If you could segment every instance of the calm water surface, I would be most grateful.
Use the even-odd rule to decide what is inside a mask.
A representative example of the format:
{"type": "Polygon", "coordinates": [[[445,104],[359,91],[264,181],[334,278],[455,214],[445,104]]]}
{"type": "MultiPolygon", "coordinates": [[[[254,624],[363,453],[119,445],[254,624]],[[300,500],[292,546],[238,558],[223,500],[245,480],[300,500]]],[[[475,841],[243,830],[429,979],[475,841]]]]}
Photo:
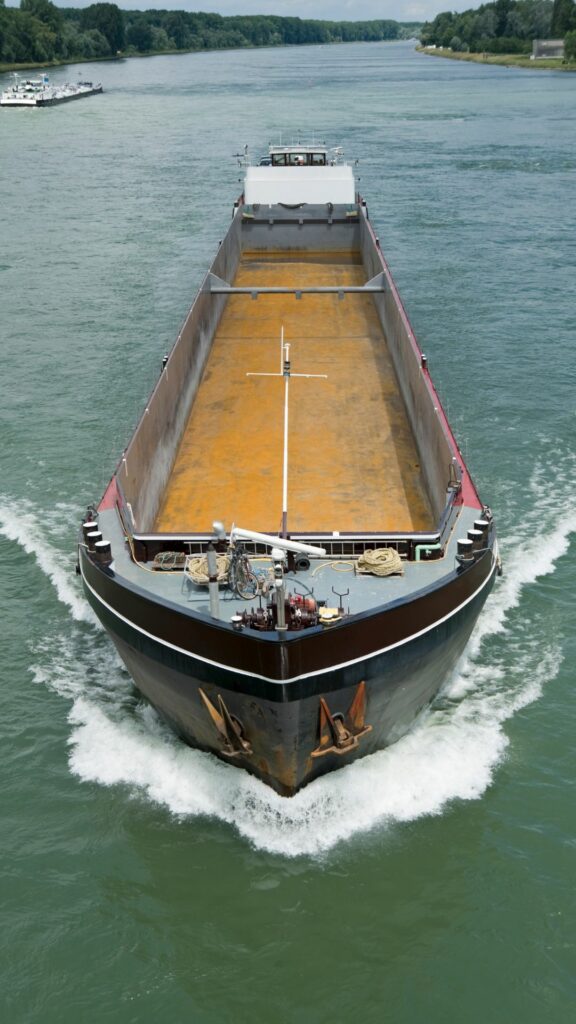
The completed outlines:
{"type": "Polygon", "coordinates": [[[192,55],[103,64],[76,70],[103,78],[104,96],[42,111],[0,110],[0,322],[2,337],[0,485],[2,810],[3,925],[1,933],[3,1020],[20,1024],[125,1022],[333,1024],[351,1019],[399,1024],[539,1024],[571,1021],[576,1003],[576,830],[574,813],[576,504],[574,313],[576,77],[444,61],[417,55],[407,43],[192,55]],[[247,776],[179,744],[139,700],[80,593],[73,570],[76,525],[86,503],[99,497],[230,216],[239,185],[234,154],[247,143],[258,153],[281,131],[319,134],[360,160],[361,187],[436,380],[478,484],[498,516],[506,571],[477,627],[464,662],[426,719],[396,747],[319,781],[288,802],[247,776]]]}

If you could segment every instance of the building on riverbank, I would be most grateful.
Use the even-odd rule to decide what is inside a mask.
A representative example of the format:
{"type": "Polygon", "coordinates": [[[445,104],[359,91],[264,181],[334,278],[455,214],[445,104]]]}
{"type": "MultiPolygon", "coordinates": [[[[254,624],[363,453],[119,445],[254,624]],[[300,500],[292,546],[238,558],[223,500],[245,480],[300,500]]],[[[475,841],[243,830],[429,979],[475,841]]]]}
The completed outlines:
{"type": "Polygon", "coordinates": [[[563,59],[565,54],[564,47],[564,39],[548,39],[546,40],[534,39],[531,59],[563,59]]]}

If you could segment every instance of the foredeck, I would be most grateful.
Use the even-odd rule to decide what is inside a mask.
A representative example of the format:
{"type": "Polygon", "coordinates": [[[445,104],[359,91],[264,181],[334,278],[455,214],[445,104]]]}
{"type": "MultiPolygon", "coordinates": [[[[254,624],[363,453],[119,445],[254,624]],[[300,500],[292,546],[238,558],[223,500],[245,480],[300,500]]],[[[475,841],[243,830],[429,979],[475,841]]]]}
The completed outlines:
{"type": "MultiPolygon", "coordinates": [[[[373,301],[369,295],[348,292],[342,300],[335,294],[303,295],[301,299],[286,294],[229,296],[154,526],[157,533],[208,532],[214,520],[262,531],[277,532],[281,526],[283,483],[284,379],[280,376],[249,376],[255,373],[280,374],[280,332],[290,345],[291,370],[289,416],[288,528],[292,533],[422,531],[435,527],[430,506],[424,491],[416,447],[373,301]],[[307,378],[295,374],[327,375],[307,378]]],[[[244,252],[234,284],[238,286],[287,287],[363,285],[367,279],[359,258],[350,253],[244,252]]]]}

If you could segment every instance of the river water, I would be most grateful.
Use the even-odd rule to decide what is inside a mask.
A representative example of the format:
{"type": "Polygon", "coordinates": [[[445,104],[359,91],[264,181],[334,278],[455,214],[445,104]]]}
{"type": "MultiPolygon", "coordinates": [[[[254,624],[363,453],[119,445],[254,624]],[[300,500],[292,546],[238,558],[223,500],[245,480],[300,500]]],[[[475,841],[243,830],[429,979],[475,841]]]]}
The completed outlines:
{"type": "Polygon", "coordinates": [[[364,1022],[502,1024],[566,1024],[576,1004],[576,829],[574,807],[576,521],[574,328],[576,77],[426,58],[404,43],[227,52],[135,60],[54,71],[54,78],[101,76],[105,95],[48,110],[0,110],[0,320],[2,335],[0,487],[2,810],[0,852],[4,881],[1,975],[5,1021],[30,1024],[122,1022],[331,1024],[356,1018],[364,1022]],[[479,622],[463,663],[425,720],[397,746],[319,781],[286,801],[248,776],[178,743],[139,700],[82,596],[74,572],[76,527],[84,507],[101,494],[229,219],[241,176],[233,155],[247,144],[258,153],[282,131],[323,136],[359,160],[360,184],[430,367],[481,492],[498,517],[505,571],[479,622]]]}

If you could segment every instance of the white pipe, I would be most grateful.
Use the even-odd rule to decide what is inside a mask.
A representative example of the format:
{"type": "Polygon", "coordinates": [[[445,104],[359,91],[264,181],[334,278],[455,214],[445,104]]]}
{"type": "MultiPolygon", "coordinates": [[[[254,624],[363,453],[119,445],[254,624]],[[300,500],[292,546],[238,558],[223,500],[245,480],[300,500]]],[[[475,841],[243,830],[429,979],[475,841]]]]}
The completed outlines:
{"type": "Polygon", "coordinates": [[[276,536],[269,535],[250,530],[243,529],[234,525],[230,533],[230,541],[233,542],[237,539],[251,540],[255,542],[291,551],[320,556],[326,556],[326,549],[276,536]]]}
{"type": "Polygon", "coordinates": [[[210,613],[213,618],[219,619],[219,589],[217,579],[217,559],[215,550],[212,544],[209,544],[207,550],[207,564],[209,580],[209,593],[210,613]]]}
{"type": "Polygon", "coordinates": [[[285,381],[284,435],[283,470],[283,490],[282,521],[282,528],[284,535],[286,535],[287,527],[288,478],[288,451],[289,409],[289,376],[286,376],[285,381]]]}
{"type": "Polygon", "coordinates": [[[282,566],[278,564],[275,568],[276,605],[277,619],[277,630],[282,631],[286,630],[285,588],[284,583],[282,566]]]}

